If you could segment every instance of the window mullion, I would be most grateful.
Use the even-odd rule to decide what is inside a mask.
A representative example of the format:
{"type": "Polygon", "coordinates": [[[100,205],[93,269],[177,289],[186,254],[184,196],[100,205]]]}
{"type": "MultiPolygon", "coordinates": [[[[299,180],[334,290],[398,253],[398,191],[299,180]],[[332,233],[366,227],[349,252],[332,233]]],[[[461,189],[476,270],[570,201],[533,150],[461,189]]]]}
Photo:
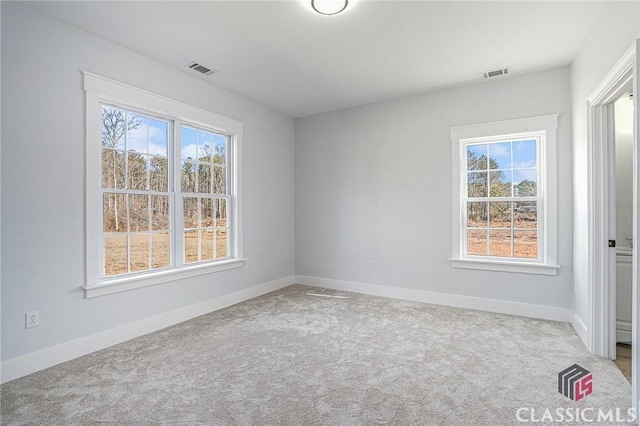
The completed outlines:
{"type": "MultiPolygon", "coordinates": [[[[486,245],[486,255],[490,257],[491,249],[490,239],[491,235],[491,208],[490,210],[491,205],[488,199],[486,201],[486,205],[487,217],[485,225],[486,245]]],[[[487,194],[490,190],[490,183],[487,179],[487,194]]],[[[489,163],[489,161],[487,158],[487,168],[489,163]]],[[[487,177],[489,177],[489,173],[487,169],[487,177]]]]}
{"type": "MultiPolygon", "coordinates": [[[[153,247],[153,237],[152,233],[153,228],[152,223],[153,219],[152,212],[153,214],[152,207],[152,196],[148,194],[147,199],[147,206],[148,228],[148,268],[149,270],[153,269],[152,255],[153,247]]],[[[149,177],[148,180],[149,183],[149,177]]]]}
{"type": "Polygon", "coordinates": [[[127,221],[127,273],[131,273],[130,267],[131,261],[131,230],[130,207],[130,197],[125,195],[125,213],[127,221]]]}
{"type": "Polygon", "coordinates": [[[202,260],[201,248],[202,242],[201,243],[202,220],[201,212],[202,210],[202,197],[199,196],[197,199],[197,215],[198,219],[197,226],[197,257],[198,261],[202,260]]]}
{"type": "MultiPolygon", "coordinates": [[[[98,191],[99,197],[98,210],[97,208],[98,216],[98,230],[97,235],[98,239],[99,255],[98,263],[100,267],[98,277],[101,279],[106,276],[105,254],[104,221],[104,197],[105,191],[102,187],[102,176],[101,174],[99,184],[100,186],[98,191]]],[[[101,167],[100,168],[102,171],[102,164],[100,163],[101,167]]]]}
{"type": "Polygon", "coordinates": [[[536,204],[537,208],[537,224],[538,224],[536,232],[537,238],[538,261],[542,262],[546,262],[546,254],[544,248],[545,241],[546,235],[543,233],[546,228],[545,218],[546,218],[545,212],[545,208],[544,197],[540,197],[536,204]],[[539,213],[542,212],[542,214],[539,213]]]}
{"type": "Polygon", "coordinates": [[[184,196],[181,183],[182,175],[181,134],[182,122],[176,119],[173,123],[174,127],[173,150],[173,199],[172,212],[174,213],[173,228],[175,231],[172,236],[173,248],[173,256],[176,268],[184,265],[184,196]]]}
{"type": "Polygon", "coordinates": [[[462,198],[464,202],[534,202],[538,201],[543,197],[537,196],[529,196],[525,197],[468,197],[470,198],[464,197],[462,198]]]}
{"type": "MultiPolygon", "coordinates": [[[[514,203],[512,202],[508,205],[510,205],[510,214],[511,218],[510,223],[510,231],[511,253],[511,258],[515,257],[515,230],[514,232],[515,226],[515,216],[514,203]]],[[[513,182],[512,184],[512,192],[513,190],[513,182]]]]}

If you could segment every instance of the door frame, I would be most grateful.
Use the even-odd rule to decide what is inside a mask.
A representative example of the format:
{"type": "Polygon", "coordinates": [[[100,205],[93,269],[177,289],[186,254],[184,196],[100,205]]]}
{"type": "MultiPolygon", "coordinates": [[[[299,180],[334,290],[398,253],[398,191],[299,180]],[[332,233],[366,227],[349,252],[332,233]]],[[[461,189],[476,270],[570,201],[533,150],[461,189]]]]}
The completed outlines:
{"type": "Polygon", "coordinates": [[[615,270],[616,250],[608,247],[608,240],[615,239],[615,189],[611,186],[615,184],[614,111],[614,103],[631,85],[634,94],[633,201],[633,237],[635,241],[633,253],[632,340],[632,378],[633,406],[637,409],[638,371],[637,340],[639,322],[637,304],[638,268],[637,249],[639,224],[638,215],[638,206],[640,183],[638,178],[639,158],[638,133],[638,71],[638,58],[640,40],[637,40],[595,90],[587,100],[588,108],[588,248],[588,303],[589,309],[587,323],[588,348],[593,354],[611,359],[615,359],[616,339],[616,329],[615,306],[616,301],[615,270]]]}

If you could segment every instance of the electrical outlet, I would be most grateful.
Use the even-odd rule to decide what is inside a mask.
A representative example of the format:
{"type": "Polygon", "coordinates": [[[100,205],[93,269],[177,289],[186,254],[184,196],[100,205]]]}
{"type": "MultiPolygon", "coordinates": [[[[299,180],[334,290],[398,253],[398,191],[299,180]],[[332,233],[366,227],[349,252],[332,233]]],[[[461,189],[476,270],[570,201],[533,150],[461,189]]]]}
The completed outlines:
{"type": "Polygon", "coordinates": [[[34,312],[29,312],[25,314],[25,328],[31,328],[39,326],[39,311],[32,311],[34,312]]]}
{"type": "Polygon", "coordinates": [[[373,270],[374,268],[375,270],[375,262],[374,260],[370,260],[369,263],[369,269],[373,270]]]}
{"type": "Polygon", "coordinates": [[[243,273],[244,275],[248,275],[249,273],[249,268],[248,266],[244,266],[243,269],[243,273]]]}

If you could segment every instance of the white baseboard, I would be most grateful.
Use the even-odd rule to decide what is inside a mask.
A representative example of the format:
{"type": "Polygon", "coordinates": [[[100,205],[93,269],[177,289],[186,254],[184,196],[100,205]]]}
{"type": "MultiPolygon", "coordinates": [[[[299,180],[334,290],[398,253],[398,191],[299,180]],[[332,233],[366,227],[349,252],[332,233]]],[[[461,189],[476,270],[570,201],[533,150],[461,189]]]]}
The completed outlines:
{"type": "Polygon", "coordinates": [[[61,344],[2,362],[1,367],[1,384],[47,368],[126,341],[197,317],[294,284],[296,278],[292,275],[228,294],[224,295],[168,312],[61,344]]]}
{"type": "Polygon", "coordinates": [[[578,336],[579,336],[586,348],[588,348],[588,343],[587,326],[579,316],[574,313],[572,315],[571,323],[578,336]]]}
{"type": "Polygon", "coordinates": [[[631,344],[632,340],[632,333],[627,331],[616,330],[616,342],[618,343],[631,344]]]}
{"type": "Polygon", "coordinates": [[[632,322],[627,320],[616,320],[616,342],[623,343],[632,343],[632,322]]]}
{"type": "Polygon", "coordinates": [[[414,301],[456,307],[528,317],[565,322],[571,322],[573,314],[570,309],[508,301],[435,292],[397,287],[392,287],[356,282],[297,275],[295,283],[316,287],[345,291],[390,298],[414,301]]]}

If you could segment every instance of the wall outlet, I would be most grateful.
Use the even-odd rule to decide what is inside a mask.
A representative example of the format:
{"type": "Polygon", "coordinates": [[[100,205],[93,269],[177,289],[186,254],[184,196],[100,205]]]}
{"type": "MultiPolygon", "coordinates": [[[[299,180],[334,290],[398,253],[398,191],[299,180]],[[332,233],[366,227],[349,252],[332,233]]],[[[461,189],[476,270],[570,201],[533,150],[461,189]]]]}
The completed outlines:
{"type": "Polygon", "coordinates": [[[25,328],[31,328],[39,326],[39,311],[32,311],[34,312],[29,312],[25,314],[25,328]]]}
{"type": "Polygon", "coordinates": [[[244,266],[243,269],[243,275],[248,275],[249,273],[249,268],[248,266],[244,266]]]}
{"type": "Polygon", "coordinates": [[[369,269],[373,270],[374,268],[375,270],[375,261],[373,260],[369,260],[369,269]]]}

